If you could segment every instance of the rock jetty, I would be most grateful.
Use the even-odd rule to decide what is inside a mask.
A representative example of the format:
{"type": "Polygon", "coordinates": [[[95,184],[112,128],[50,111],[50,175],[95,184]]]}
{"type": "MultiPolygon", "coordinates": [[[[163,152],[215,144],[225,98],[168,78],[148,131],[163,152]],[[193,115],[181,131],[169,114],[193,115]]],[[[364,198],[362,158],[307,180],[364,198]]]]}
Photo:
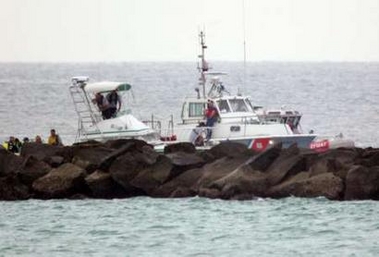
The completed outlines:
{"type": "Polygon", "coordinates": [[[87,142],[64,147],[30,143],[24,144],[20,157],[0,148],[0,200],[53,199],[67,198],[71,199],[94,198],[110,199],[143,196],[166,198],[197,196],[211,198],[245,200],[257,198],[310,197],[323,197],[333,200],[350,200],[379,199],[379,149],[371,148],[341,148],[322,153],[318,153],[293,146],[284,150],[279,144],[259,153],[249,150],[243,145],[231,142],[223,143],[203,152],[197,152],[192,144],[182,143],[171,145],[165,148],[164,153],[158,153],[153,150],[152,146],[143,141],[135,140],[116,140],[104,143],[94,142],[87,142]]]}

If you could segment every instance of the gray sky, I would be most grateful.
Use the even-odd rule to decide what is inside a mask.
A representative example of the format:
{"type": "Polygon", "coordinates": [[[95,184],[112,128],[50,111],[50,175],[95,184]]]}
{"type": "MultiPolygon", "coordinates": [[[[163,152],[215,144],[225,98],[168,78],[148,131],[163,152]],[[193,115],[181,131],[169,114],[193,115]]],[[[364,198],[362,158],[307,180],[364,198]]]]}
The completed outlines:
{"type": "Polygon", "coordinates": [[[213,60],[243,60],[243,42],[245,30],[247,61],[379,61],[379,0],[244,0],[204,0],[0,0],[0,61],[47,61],[51,62],[74,61],[195,61],[198,53],[198,30],[205,28],[209,49],[208,56],[213,60]]]}

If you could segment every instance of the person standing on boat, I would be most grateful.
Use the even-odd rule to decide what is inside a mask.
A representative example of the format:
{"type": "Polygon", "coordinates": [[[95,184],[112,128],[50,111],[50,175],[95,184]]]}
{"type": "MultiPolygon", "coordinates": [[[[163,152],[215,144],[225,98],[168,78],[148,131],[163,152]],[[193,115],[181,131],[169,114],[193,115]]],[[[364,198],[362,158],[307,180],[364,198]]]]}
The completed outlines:
{"type": "Polygon", "coordinates": [[[213,127],[215,122],[217,121],[218,113],[216,108],[214,105],[213,101],[209,100],[208,101],[207,108],[205,111],[206,123],[206,127],[208,127],[207,132],[206,140],[208,141],[211,138],[212,134],[212,128],[210,127],[213,127]]]}
{"type": "Polygon", "coordinates": [[[48,144],[50,145],[63,146],[62,142],[58,134],[57,135],[55,129],[51,129],[49,138],[48,139],[48,144]]]}
{"type": "Polygon", "coordinates": [[[114,90],[107,94],[106,98],[108,102],[110,107],[109,108],[110,113],[111,117],[116,117],[116,113],[120,111],[122,103],[121,101],[121,97],[118,95],[117,90],[114,90]]]}
{"type": "Polygon", "coordinates": [[[102,94],[98,92],[95,96],[94,103],[96,103],[98,107],[102,114],[103,119],[110,119],[111,117],[110,106],[108,100],[102,94]]]}

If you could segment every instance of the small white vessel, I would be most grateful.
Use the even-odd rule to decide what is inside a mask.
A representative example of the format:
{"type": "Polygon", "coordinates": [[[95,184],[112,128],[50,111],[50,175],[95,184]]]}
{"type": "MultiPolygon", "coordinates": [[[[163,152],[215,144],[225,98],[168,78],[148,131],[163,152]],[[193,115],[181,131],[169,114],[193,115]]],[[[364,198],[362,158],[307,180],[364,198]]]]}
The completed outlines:
{"type": "Polygon", "coordinates": [[[173,119],[170,122],[167,131],[161,131],[162,139],[167,144],[181,142],[191,142],[200,147],[209,146],[217,144],[224,141],[230,141],[242,143],[257,151],[261,151],[265,149],[270,145],[278,143],[282,143],[283,147],[287,147],[295,143],[302,148],[308,148],[317,135],[310,133],[302,133],[300,124],[301,114],[295,111],[287,112],[283,117],[282,113],[267,113],[260,108],[254,107],[247,96],[237,94],[233,95],[228,92],[221,79],[226,74],[221,72],[209,72],[209,67],[205,59],[205,50],[207,47],[204,41],[204,32],[200,33],[201,54],[199,55],[200,61],[198,67],[200,74],[199,83],[202,87],[202,92],[197,88],[197,95],[193,97],[186,97],[182,106],[181,122],[174,125],[173,119]],[[206,121],[204,115],[207,105],[210,100],[217,110],[218,118],[214,125],[210,127],[205,126],[206,121]],[[211,130],[211,137],[207,140],[204,139],[211,130]],[[210,87],[207,94],[206,91],[206,86],[210,87]]]}
{"type": "Polygon", "coordinates": [[[125,108],[125,104],[122,105],[123,108],[114,117],[107,119],[103,119],[102,115],[94,100],[96,92],[104,95],[112,91],[116,90],[120,98],[124,100],[124,94],[131,90],[131,85],[127,83],[113,82],[108,81],[89,83],[89,78],[82,76],[72,77],[72,84],[69,88],[70,92],[78,118],[78,126],[76,140],[74,141],[81,142],[91,140],[104,141],[114,139],[119,139],[123,138],[130,139],[140,139],[149,142],[155,142],[159,140],[159,136],[155,131],[145,124],[137,119],[125,108]]]}

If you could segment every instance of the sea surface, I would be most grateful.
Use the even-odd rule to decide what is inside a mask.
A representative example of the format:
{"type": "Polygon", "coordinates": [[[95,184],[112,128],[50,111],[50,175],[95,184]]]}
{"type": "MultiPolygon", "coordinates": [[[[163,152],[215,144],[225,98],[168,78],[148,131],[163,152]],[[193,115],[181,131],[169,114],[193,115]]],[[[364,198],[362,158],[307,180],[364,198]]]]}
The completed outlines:
{"type": "Polygon", "coordinates": [[[378,256],[379,252],[379,204],[373,201],[347,202],[334,202],[321,198],[310,199],[290,198],[278,200],[228,201],[199,198],[169,199],[157,199],[138,197],[124,200],[59,200],[45,201],[35,200],[15,202],[0,202],[0,256],[378,256]]]}
{"type": "MultiPolygon", "coordinates": [[[[0,256],[379,256],[379,203],[374,201],[359,201],[339,202],[318,198],[312,199],[288,198],[279,200],[265,199],[246,201],[225,201],[200,198],[168,199],[156,199],[144,197],[122,200],[69,200],[0,202],[0,256]]],[[[153,114],[158,118],[167,119],[172,115],[179,121],[182,101],[185,96],[196,94],[194,90],[198,85],[198,76],[195,62],[181,63],[0,63],[0,140],[4,141],[11,135],[19,138],[41,136],[46,141],[51,128],[55,128],[66,144],[74,143],[77,127],[77,118],[68,89],[71,77],[81,75],[89,76],[92,81],[110,80],[127,82],[132,85],[134,97],[125,103],[138,118],[147,119],[153,114]]],[[[247,63],[246,70],[241,62],[214,62],[214,71],[223,71],[230,74],[222,80],[230,92],[241,92],[251,96],[252,104],[279,108],[283,106],[301,111],[303,115],[301,124],[304,131],[314,130],[317,135],[335,135],[342,132],[344,137],[354,140],[358,147],[379,147],[379,63],[281,63],[269,62],[247,63]]]]}

